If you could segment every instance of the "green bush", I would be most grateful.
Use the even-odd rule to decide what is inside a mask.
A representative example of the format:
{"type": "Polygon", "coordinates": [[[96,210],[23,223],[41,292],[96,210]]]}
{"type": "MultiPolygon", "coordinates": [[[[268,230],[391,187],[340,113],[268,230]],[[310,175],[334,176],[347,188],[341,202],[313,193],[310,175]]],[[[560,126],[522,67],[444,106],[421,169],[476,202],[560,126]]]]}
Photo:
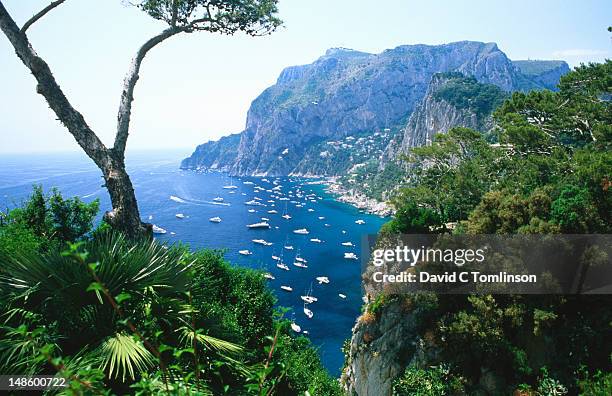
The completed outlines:
{"type": "Polygon", "coordinates": [[[465,392],[462,378],[452,374],[449,367],[442,365],[425,368],[421,368],[411,367],[407,368],[401,377],[394,381],[393,386],[393,396],[437,396],[460,395],[465,394],[465,392]]]}

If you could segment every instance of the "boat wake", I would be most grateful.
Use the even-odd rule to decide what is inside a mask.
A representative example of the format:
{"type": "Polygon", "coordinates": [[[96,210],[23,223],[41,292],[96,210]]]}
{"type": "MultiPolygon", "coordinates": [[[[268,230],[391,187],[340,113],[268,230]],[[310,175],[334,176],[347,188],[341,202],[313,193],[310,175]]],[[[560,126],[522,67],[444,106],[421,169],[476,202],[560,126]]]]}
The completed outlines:
{"type": "Polygon", "coordinates": [[[210,205],[227,206],[231,206],[231,204],[226,202],[196,200],[186,199],[176,196],[172,195],[168,198],[175,202],[184,204],[201,205],[210,205]]]}

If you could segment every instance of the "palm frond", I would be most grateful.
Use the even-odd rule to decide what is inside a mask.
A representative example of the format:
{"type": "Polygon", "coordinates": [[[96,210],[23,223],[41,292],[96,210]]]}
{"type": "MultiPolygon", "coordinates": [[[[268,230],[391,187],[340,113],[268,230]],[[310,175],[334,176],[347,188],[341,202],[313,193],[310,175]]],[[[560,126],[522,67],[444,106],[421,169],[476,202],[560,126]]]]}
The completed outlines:
{"type": "Polygon", "coordinates": [[[155,364],[155,358],[142,344],[131,336],[123,333],[119,333],[114,336],[109,338],[100,346],[99,351],[102,362],[102,369],[107,372],[109,378],[119,378],[120,375],[123,382],[128,374],[133,381],[135,378],[135,373],[144,371],[155,364]]]}
{"type": "Polygon", "coordinates": [[[193,331],[190,327],[184,326],[176,330],[180,333],[180,341],[186,345],[192,345],[195,336],[196,342],[207,347],[217,352],[237,353],[243,351],[243,347],[234,343],[227,341],[208,335],[204,334],[199,331],[193,331]]]}

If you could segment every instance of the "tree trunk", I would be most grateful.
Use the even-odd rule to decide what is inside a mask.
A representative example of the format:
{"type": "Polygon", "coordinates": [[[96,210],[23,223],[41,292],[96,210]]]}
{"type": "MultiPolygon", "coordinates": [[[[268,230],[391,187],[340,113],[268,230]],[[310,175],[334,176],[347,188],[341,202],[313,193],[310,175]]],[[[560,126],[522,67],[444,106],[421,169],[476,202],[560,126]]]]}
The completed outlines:
{"type": "MultiPolygon", "coordinates": [[[[151,235],[151,225],[145,224],[141,221],[133,186],[125,168],[124,158],[125,144],[127,137],[127,125],[119,138],[121,148],[107,148],[87,124],[84,118],[70,103],[57,83],[47,63],[33,50],[25,33],[18,28],[0,0],[0,27],[13,46],[17,55],[37,80],[36,91],[43,96],[60,121],[64,124],[84,151],[102,171],[111,200],[113,209],[105,213],[104,218],[113,228],[124,233],[129,237],[133,238],[151,235]]],[[[56,2],[52,4],[61,4],[56,2]]]]}
{"type": "Polygon", "coordinates": [[[102,170],[105,181],[105,185],[110,195],[113,210],[104,213],[104,219],[112,228],[120,231],[132,238],[136,238],[145,235],[150,236],[152,231],[152,224],[146,224],[141,221],[137,202],[133,186],[129,176],[125,168],[125,164],[122,158],[117,158],[111,150],[109,150],[109,160],[106,167],[102,170]]]}

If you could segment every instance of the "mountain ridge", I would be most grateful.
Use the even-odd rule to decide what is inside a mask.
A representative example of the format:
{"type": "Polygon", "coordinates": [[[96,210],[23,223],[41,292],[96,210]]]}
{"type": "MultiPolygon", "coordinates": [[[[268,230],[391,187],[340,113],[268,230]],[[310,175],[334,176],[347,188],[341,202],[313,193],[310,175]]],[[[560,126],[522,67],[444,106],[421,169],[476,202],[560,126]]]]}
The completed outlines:
{"type": "Polygon", "coordinates": [[[181,163],[182,169],[216,169],[239,175],[267,175],[278,176],[296,173],[313,173],[301,162],[311,147],[327,140],[338,139],[357,134],[370,133],[396,127],[406,120],[425,95],[432,76],[436,73],[456,71],[475,78],[480,82],[494,84],[506,91],[541,89],[553,89],[559,76],[570,68],[565,63],[547,67],[546,62],[538,64],[548,75],[522,73],[519,66],[525,67],[525,63],[514,64],[496,44],[471,41],[462,41],[441,45],[402,45],[374,54],[343,48],[331,48],[323,55],[310,64],[285,67],[280,73],[275,84],[265,89],[252,103],[248,111],[245,129],[238,134],[199,146],[192,155],[181,163]]]}

